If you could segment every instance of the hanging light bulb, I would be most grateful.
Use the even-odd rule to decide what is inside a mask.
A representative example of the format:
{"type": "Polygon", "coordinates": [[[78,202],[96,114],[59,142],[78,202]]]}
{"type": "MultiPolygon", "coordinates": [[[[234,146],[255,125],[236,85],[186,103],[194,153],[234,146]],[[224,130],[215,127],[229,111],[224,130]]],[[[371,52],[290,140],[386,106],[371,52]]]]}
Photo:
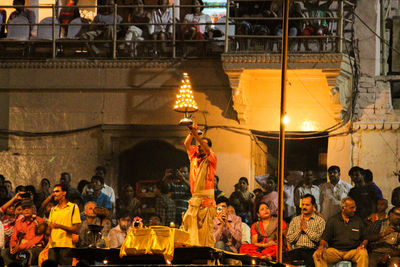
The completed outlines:
{"type": "Polygon", "coordinates": [[[285,114],[282,120],[282,121],[285,125],[289,123],[290,121],[290,120],[287,114],[285,114]]]}

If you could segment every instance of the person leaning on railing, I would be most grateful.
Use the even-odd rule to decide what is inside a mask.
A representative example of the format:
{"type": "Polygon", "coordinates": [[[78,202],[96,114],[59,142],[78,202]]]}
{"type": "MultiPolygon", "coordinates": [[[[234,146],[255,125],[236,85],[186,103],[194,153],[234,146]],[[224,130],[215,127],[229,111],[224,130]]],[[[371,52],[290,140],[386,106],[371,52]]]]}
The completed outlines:
{"type": "MultiPolygon", "coordinates": [[[[161,49],[164,54],[167,49],[165,40],[169,39],[173,31],[172,25],[173,21],[172,9],[168,5],[168,0],[158,0],[158,5],[161,7],[153,10],[150,20],[149,29],[149,33],[152,37],[153,40],[161,40],[161,49]]],[[[158,55],[158,49],[157,42],[154,42],[154,55],[158,55]]]]}
{"type": "MultiPolygon", "coordinates": [[[[328,0],[325,4],[320,4],[320,0],[301,0],[304,2],[304,6],[308,15],[308,17],[312,18],[323,17],[327,17],[330,5],[332,4],[333,0],[328,0]]],[[[302,35],[307,36],[314,35],[321,36],[325,35],[328,31],[328,22],[325,20],[310,20],[302,31],[302,35]]],[[[302,41],[305,43],[305,47],[306,51],[310,51],[307,41],[302,41]]],[[[322,39],[320,39],[320,50],[321,48],[321,43],[322,39]]]]}
{"type": "MultiPolygon", "coordinates": [[[[94,19],[90,29],[91,30],[81,35],[82,39],[86,39],[87,40],[92,41],[96,39],[105,40],[112,40],[113,36],[113,32],[114,16],[111,6],[114,3],[113,0],[108,0],[108,6],[98,6],[98,13],[94,19]]],[[[88,48],[91,53],[95,55],[100,55],[100,50],[92,43],[88,43],[88,48]]],[[[117,15],[116,21],[117,25],[117,33],[120,29],[119,25],[122,21],[122,16],[117,15]]]]}
{"type": "Polygon", "coordinates": [[[127,46],[131,48],[130,50],[131,56],[134,56],[135,50],[137,43],[133,43],[141,38],[144,38],[148,36],[148,24],[150,20],[151,14],[144,9],[144,5],[143,0],[134,0],[133,5],[132,11],[128,17],[128,23],[133,23],[128,28],[124,37],[125,42],[123,42],[119,45],[119,49],[124,50],[127,46]]]}
{"type": "Polygon", "coordinates": [[[192,12],[185,15],[184,22],[186,24],[182,26],[181,31],[182,39],[198,40],[211,39],[213,34],[211,30],[212,21],[209,15],[201,12],[204,8],[204,4],[202,0],[193,0],[191,4],[196,6],[192,8],[192,12]]]}

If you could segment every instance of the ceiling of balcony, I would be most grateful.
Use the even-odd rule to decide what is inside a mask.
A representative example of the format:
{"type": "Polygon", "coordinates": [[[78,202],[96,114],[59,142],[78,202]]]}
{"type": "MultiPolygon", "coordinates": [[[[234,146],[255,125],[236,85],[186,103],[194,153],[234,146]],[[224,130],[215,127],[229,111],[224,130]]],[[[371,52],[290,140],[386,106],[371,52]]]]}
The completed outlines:
{"type": "MultiPolygon", "coordinates": [[[[286,105],[287,114],[290,120],[286,127],[286,131],[321,131],[338,123],[337,106],[332,100],[331,92],[326,75],[321,69],[297,69],[295,70],[288,70],[288,79],[286,105]]],[[[238,88],[233,91],[236,108],[240,105],[244,114],[245,122],[249,128],[264,131],[279,131],[280,98],[281,78],[281,71],[272,69],[246,69],[241,73],[238,88]],[[235,97],[235,94],[241,94],[240,98],[235,97]]]]}

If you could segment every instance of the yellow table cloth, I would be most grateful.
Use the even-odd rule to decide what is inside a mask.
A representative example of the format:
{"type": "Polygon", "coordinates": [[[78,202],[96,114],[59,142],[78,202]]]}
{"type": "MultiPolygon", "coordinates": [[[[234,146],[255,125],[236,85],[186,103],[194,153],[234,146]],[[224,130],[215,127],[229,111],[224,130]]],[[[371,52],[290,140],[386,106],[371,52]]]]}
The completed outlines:
{"type": "Polygon", "coordinates": [[[120,250],[120,257],[132,255],[149,254],[162,254],[166,261],[172,261],[175,247],[191,246],[189,233],[179,229],[162,226],[152,226],[148,228],[132,228],[130,229],[120,250]]]}

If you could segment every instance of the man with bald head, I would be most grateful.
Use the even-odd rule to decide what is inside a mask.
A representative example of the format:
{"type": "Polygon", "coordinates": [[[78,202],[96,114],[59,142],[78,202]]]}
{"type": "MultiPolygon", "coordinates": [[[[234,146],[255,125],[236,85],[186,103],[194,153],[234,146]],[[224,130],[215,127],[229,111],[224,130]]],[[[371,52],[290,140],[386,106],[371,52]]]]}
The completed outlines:
{"type": "Polygon", "coordinates": [[[329,218],[328,220],[318,248],[313,256],[315,265],[317,267],[326,267],[328,263],[335,263],[341,261],[351,261],[357,264],[357,267],[368,267],[368,254],[366,248],[367,242],[367,234],[365,225],[361,218],[355,215],[356,209],[356,203],[351,197],[344,197],[340,203],[341,211],[337,214],[329,218]]]}

